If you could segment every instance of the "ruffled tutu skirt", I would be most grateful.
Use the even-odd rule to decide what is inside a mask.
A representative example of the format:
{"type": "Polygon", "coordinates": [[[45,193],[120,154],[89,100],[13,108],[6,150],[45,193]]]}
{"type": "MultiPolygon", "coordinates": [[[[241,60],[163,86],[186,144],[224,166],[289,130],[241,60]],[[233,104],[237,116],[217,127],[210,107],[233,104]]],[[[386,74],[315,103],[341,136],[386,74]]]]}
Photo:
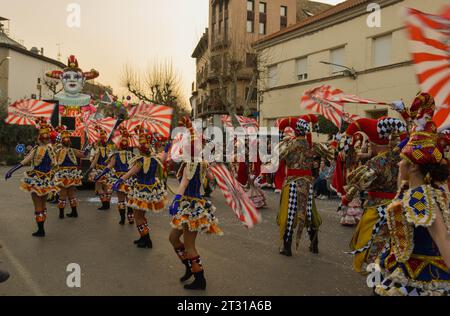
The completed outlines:
{"type": "Polygon", "coordinates": [[[167,200],[167,195],[161,183],[157,180],[154,184],[145,184],[135,183],[127,197],[127,206],[137,210],[146,211],[159,212],[163,210],[166,206],[167,200]]]}
{"type": "Polygon", "coordinates": [[[59,192],[59,188],[55,184],[53,180],[53,171],[46,173],[41,172],[36,170],[31,170],[24,173],[24,177],[20,187],[23,191],[37,194],[39,196],[44,196],[50,193],[55,193],[59,192]]]}
{"type": "Polygon", "coordinates": [[[204,199],[193,198],[185,196],[184,195],[180,201],[178,212],[172,217],[171,226],[176,229],[182,230],[186,228],[192,232],[207,233],[211,234],[224,235],[218,225],[218,220],[215,216],[215,207],[208,201],[204,199]]]}
{"type": "Polygon", "coordinates": [[[74,186],[81,186],[82,184],[83,174],[82,176],[82,171],[75,167],[66,168],[62,167],[57,170],[54,176],[54,182],[56,186],[64,188],[68,188],[74,186]]]}
{"type": "Polygon", "coordinates": [[[412,255],[409,260],[403,263],[397,262],[394,254],[385,252],[377,263],[377,267],[381,270],[381,284],[375,284],[375,292],[381,296],[450,296],[450,274],[441,256],[412,255]]]}

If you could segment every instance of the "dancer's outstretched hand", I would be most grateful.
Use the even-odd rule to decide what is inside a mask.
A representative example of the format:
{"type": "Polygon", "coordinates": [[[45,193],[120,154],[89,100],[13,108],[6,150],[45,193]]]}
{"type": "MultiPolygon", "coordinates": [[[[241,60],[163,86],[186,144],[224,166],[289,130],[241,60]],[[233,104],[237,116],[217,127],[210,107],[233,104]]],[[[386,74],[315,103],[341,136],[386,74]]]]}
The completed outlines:
{"type": "Polygon", "coordinates": [[[6,181],[12,177],[13,173],[23,167],[23,165],[19,163],[19,164],[16,165],[8,171],[5,175],[5,179],[6,181]]]}

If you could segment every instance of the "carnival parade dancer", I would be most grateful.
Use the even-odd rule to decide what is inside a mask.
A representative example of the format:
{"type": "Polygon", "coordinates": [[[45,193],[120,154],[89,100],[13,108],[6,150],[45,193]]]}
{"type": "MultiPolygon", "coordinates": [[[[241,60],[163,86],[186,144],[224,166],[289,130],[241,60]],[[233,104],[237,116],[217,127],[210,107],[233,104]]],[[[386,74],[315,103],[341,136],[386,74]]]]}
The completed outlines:
{"type": "Polygon", "coordinates": [[[97,126],[97,130],[99,133],[99,139],[95,149],[95,152],[92,159],[90,169],[92,171],[90,174],[90,179],[95,182],[95,192],[100,198],[102,205],[98,210],[106,210],[110,209],[110,204],[112,192],[110,186],[104,178],[97,181],[93,180],[104,171],[107,166],[106,162],[110,154],[110,151],[108,147],[107,142],[108,138],[106,132],[101,128],[97,126]]]}
{"type": "Polygon", "coordinates": [[[442,150],[448,141],[441,141],[436,132],[436,126],[432,119],[435,107],[433,98],[427,94],[421,94],[414,102],[417,111],[411,111],[411,118],[415,123],[408,141],[401,144],[401,161],[399,165],[399,181],[401,186],[398,194],[387,210],[387,220],[390,236],[390,245],[379,259],[383,280],[381,284],[376,285],[375,292],[383,296],[450,296],[450,212],[448,206],[448,196],[447,183],[449,172],[448,160],[444,159],[442,150]]]}
{"type": "Polygon", "coordinates": [[[395,196],[397,185],[399,154],[398,150],[395,150],[400,138],[406,136],[406,125],[401,121],[394,118],[384,117],[377,120],[365,118],[358,119],[349,126],[346,132],[347,137],[353,137],[353,145],[358,133],[365,135],[370,143],[370,148],[369,152],[372,157],[366,163],[355,169],[347,175],[347,184],[344,188],[346,193],[342,198],[342,206],[347,206],[363,191],[367,191],[367,198],[363,206],[364,212],[356,228],[350,244],[352,250],[354,271],[359,272],[364,272],[364,265],[373,263],[378,256],[383,250],[389,237],[386,222],[386,208],[395,196]]]}
{"type": "MultiPolygon", "coordinates": [[[[177,255],[185,267],[185,274],[179,279],[182,283],[194,276],[194,281],[190,284],[183,285],[185,289],[196,290],[205,290],[206,284],[202,262],[196,247],[196,240],[198,233],[204,233],[222,235],[222,232],[218,226],[218,220],[215,215],[215,207],[201,195],[201,188],[205,178],[206,177],[213,179],[212,175],[208,173],[208,166],[207,162],[194,162],[186,161],[182,163],[177,176],[182,179],[173,201],[169,208],[169,212],[173,216],[171,223],[172,228],[169,238],[172,245],[177,255]],[[183,236],[183,242],[180,240],[183,236]]],[[[191,153],[195,153],[195,134],[193,128],[192,123],[188,117],[184,117],[180,119],[179,125],[185,127],[190,130],[191,138],[190,143],[191,149],[191,153]]],[[[201,140],[199,142],[201,147],[201,140]]]]}
{"type": "Polygon", "coordinates": [[[128,195],[127,202],[127,206],[134,210],[134,216],[140,237],[135,243],[138,248],[152,248],[152,242],[150,236],[150,229],[145,214],[147,212],[160,212],[166,207],[167,195],[162,180],[156,176],[162,174],[163,165],[167,157],[167,150],[169,146],[166,146],[165,153],[157,154],[154,150],[157,140],[151,133],[146,133],[142,127],[138,127],[137,132],[139,136],[139,148],[140,154],[132,159],[129,163],[130,169],[126,174],[119,178],[113,186],[113,190],[118,190],[123,183],[134,176],[137,179],[128,195]]]}
{"type": "Polygon", "coordinates": [[[30,191],[35,211],[35,218],[38,228],[36,232],[32,234],[35,237],[45,237],[45,233],[44,224],[46,220],[47,212],[46,203],[48,194],[52,192],[57,192],[58,188],[53,181],[54,169],[57,165],[57,161],[56,156],[50,143],[50,134],[53,128],[43,119],[38,119],[37,122],[39,129],[38,144],[23,161],[8,171],[5,176],[6,181],[10,178],[14,172],[31,162],[31,169],[25,173],[22,180],[21,189],[29,193],[30,191]]]}
{"type": "Polygon", "coordinates": [[[54,176],[54,184],[60,188],[58,205],[59,211],[59,218],[63,220],[65,207],[68,198],[71,209],[71,213],[67,214],[68,217],[74,218],[78,217],[76,193],[76,187],[82,185],[82,180],[83,176],[81,171],[78,166],[78,158],[85,158],[86,154],[82,151],[71,148],[71,133],[65,129],[60,131],[61,139],[61,145],[56,148],[56,154],[58,166],[57,170],[54,176]]]}
{"type": "MultiPolygon", "coordinates": [[[[130,142],[129,138],[130,136],[128,132],[125,128],[121,127],[120,126],[119,131],[121,135],[121,139],[116,152],[110,155],[106,162],[108,164],[101,174],[95,177],[93,181],[97,182],[102,179],[102,177],[106,176],[107,182],[110,186],[114,185],[117,181],[121,177],[129,171],[129,164],[134,154],[130,151],[130,142]]],[[[127,216],[129,224],[134,224],[134,216],[132,207],[127,210],[126,199],[127,195],[131,190],[133,179],[129,179],[123,182],[116,190],[118,198],[118,208],[120,216],[120,225],[125,225],[125,215],[127,216]]]]}
{"type": "MultiPolygon", "coordinates": [[[[310,123],[317,124],[317,117],[314,115],[305,115],[298,118],[288,118],[281,121],[279,125],[280,130],[284,131],[288,126],[295,130],[295,136],[287,136],[279,143],[279,151],[280,159],[285,161],[287,169],[286,177],[281,194],[280,207],[277,218],[277,223],[279,227],[282,244],[280,248],[280,254],[287,256],[292,256],[292,241],[295,227],[298,225],[296,243],[297,248],[304,228],[306,227],[311,241],[309,249],[312,253],[318,253],[318,232],[322,221],[315,206],[312,184],[312,166],[314,154],[320,154],[317,148],[321,146],[320,144],[313,144],[310,123]]],[[[327,151],[324,147],[321,151],[327,151]]]]}

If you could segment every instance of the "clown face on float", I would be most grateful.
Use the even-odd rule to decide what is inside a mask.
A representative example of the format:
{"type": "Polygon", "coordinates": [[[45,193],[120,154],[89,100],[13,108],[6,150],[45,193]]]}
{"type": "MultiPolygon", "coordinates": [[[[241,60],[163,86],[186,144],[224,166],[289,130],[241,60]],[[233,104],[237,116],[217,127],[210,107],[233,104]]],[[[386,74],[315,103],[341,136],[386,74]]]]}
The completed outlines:
{"type": "Polygon", "coordinates": [[[68,66],[62,71],[57,70],[46,73],[46,76],[55,79],[61,80],[63,87],[63,91],[54,96],[56,100],[58,100],[60,105],[74,109],[89,105],[91,100],[91,96],[81,93],[83,89],[86,80],[94,79],[99,76],[99,72],[93,69],[88,72],[83,72],[79,67],[78,62],[75,56],[71,55],[68,60],[68,66]]]}

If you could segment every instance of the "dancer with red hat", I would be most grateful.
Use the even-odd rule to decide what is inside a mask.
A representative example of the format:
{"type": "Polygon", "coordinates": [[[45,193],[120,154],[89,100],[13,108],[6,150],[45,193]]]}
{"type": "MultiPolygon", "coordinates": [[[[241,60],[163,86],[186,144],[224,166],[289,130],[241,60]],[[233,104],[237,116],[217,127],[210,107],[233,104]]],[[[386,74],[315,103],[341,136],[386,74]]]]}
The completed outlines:
{"type": "Polygon", "coordinates": [[[384,117],[377,120],[365,118],[359,119],[348,126],[346,134],[350,141],[349,147],[353,147],[358,138],[363,136],[368,139],[370,145],[369,152],[364,154],[366,158],[370,158],[367,162],[355,169],[347,175],[347,184],[344,188],[346,193],[342,198],[342,207],[347,207],[351,201],[358,197],[361,192],[367,191],[367,198],[363,206],[364,212],[357,226],[350,244],[354,256],[353,265],[355,271],[362,272],[365,264],[373,263],[384,247],[388,238],[386,219],[386,207],[395,196],[397,185],[399,154],[396,148],[400,137],[406,136],[406,125],[399,119],[384,117]]]}
{"type": "Polygon", "coordinates": [[[60,189],[58,205],[60,219],[64,219],[64,211],[68,199],[72,211],[66,216],[73,218],[78,218],[76,192],[76,187],[82,185],[82,179],[83,177],[82,172],[79,168],[78,163],[78,159],[85,158],[87,154],[71,147],[71,133],[64,128],[60,131],[61,145],[56,148],[56,152],[58,167],[54,177],[54,182],[60,189]]]}
{"type": "Polygon", "coordinates": [[[96,129],[99,134],[99,139],[96,145],[94,153],[91,162],[90,170],[92,170],[88,178],[95,183],[95,192],[100,198],[102,205],[98,210],[106,210],[110,209],[110,204],[112,192],[111,187],[104,178],[97,181],[94,181],[95,178],[100,175],[104,171],[107,166],[107,160],[111,153],[109,148],[107,144],[108,137],[105,131],[102,128],[98,127],[96,129]]]}
{"type": "MultiPolygon", "coordinates": [[[[133,157],[133,154],[130,150],[130,135],[126,128],[122,126],[119,129],[121,136],[120,142],[117,147],[117,151],[111,154],[106,161],[108,165],[99,175],[94,178],[94,182],[99,182],[105,175],[108,185],[112,186],[125,174],[129,171],[129,164],[133,157]]],[[[127,179],[127,181],[123,181],[120,185],[115,188],[117,193],[118,201],[118,208],[120,216],[119,225],[125,225],[125,215],[127,217],[129,224],[134,224],[134,218],[133,209],[129,207],[127,208],[126,199],[127,195],[131,190],[133,183],[133,179],[127,179]]]]}
{"type": "Polygon", "coordinates": [[[158,154],[155,149],[158,139],[151,133],[146,132],[142,126],[138,126],[135,131],[139,136],[139,148],[140,154],[133,158],[129,163],[130,168],[129,171],[118,179],[113,186],[113,190],[117,190],[123,183],[132,177],[136,177],[136,181],[128,194],[127,202],[127,206],[134,210],[134,216],[140,237],[138,240],[134,241],[138,248],[152,248],[153,246],[150,236],[150,229],[145,214],[149,212],[157,213],[161,211],[165,208],[167,200],[167,195],[161,178],[162,174],[163,165],[167,157],[168,146],[167,145],[164,153],[158,154]]]}
{"type": "MultiPolygon", "coordinates": [[[[169,209],[172,219],[171,223],[172,229],[170,233],[169,239],[178,257],[185,267],[185,274],[179,279],[182,283],[194,276],[194,281],[190,284],[183,285],[185,289],[196,290],[205,290],[206,286],[206,280],[204,274],[204,270],[200,255],[196,247],[196,240],[199,233],[215,234],[222,235],[222,231],[218,226],[218,220],[215,215],[215,208],[212,203],[204,198],[201,193],[202,184],[206,177],[213,179],[214,177],[208,172],[208,163],[204,161],[197,161],[193,160],[183,162],[178,172],[177,176],[180,180],[180,184],[176,192],[176,195],[169,209]]],[[[178,125],[187,128],[189,131],[191,154],[201,150],[195,146],[201,146],[202,140],[196,140],[193,126],[189,117],[182,117],[179,121],[178,125]]]]}
{"type": "Polygon", "coordinates": [[[279,253],[286,256],[292,256],[292,241],[295,227],[298,226],[297,231],[296,245],[298,246],[304,227],[306,227],[310,238],[310,251],[313,253],[318,253],[318,232],[322,221],[315,207],[312,185],[312,167],[314,154],[321,154],[316,148],[323,146],[321,144],[312,144],[311,125],[313,123],[318,131],[317,118],[315,115],[305,115],[298,118],[288,118],[281,121],[279,125],[280,130],[284,131],[287,127],[291,127],[295,132],[295,136],[287,136],[279,143],[279,154],[280,160],[284,160],[286,165],[287,171],[281,194],[280,208],[277,218],[277,223],[280,229],[280,235],[282,242],[282,246],[279,253]]]}
{"type": "Polygon", "coordinates": [[[47,197],[49,193],[59,191],[53,180],[54,173],[57,166],[57,159],[54,151],[50,143],[50,134],[53,130],[51,125],[44,119],[37,119],[36,122],[39,130],[38,137],[38,145],[34,147],[21,163],[15,166],[6,173],[5,178],[7,181],[11,177],[13,173],[29,163],[31,163],[31,170],[25,172],[25,176],[22,180],[21,189],[29,193],[30,191],[35,211],[35,218],[38,228],[36,232],[32,234],[35,237],[45,237],[45,232],[44,225],[47,215],[47,206],[46,208],[47,197]]]}
{"type": "Polygon", "coordinates": [[[399,192],[387,209],[386,216],[390,239],[387,250],[382,254],[379,261],[383,278],[382,284],[375,284],[375,293],[384,296],[450,296],[450,212],[448,206],[448,191],[446,187],[446,182],[449,176],[449,169],[448,162],[443,156],[443,146],[447,144],[447,139],[440,139],[435,124],[432,120],[435,108],[434,100],[429,94],[421,93],[415,100],[408,114],[414,125],[411,132],[410,138],[399,146],[401,161],[399,165],[399,178],[401,185],[399,192]]]}

